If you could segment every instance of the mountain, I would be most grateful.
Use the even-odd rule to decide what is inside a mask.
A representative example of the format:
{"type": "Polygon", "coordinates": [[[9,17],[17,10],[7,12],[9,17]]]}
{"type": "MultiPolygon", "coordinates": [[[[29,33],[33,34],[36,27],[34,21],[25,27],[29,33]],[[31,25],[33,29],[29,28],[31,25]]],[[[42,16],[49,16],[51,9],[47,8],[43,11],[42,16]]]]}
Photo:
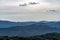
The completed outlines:
{"type": "Polygon", "coordinates": [[[3,36],[31,36],[43,34],[53,32],[60,32],[60,29],[58,29],[60,26],[60,21],[52,21],[48,22],[50,21],[46,21],[34,22],[16,22],[4,21],[0,20],[0,35],[3,36]]]}
{"type": "Polygon", "coordinates": [[[28,40],[26,39],[30,40],[34,40],[32,39],[37,40],[60,40],[60,33],[46,33],[48,34],[39,35],[28,37],[20,37],[23,39],[28,40]]]}
{"type": "Polygon", "coordinates": [[[60,29],[60,21],[54,21],[56,22],[51,21],[53,22],[47,22],[46,24],[52,27],[55,27],[60,29]]]}
{"type": "Polygon", "coordinates": [[[30,21],[32,22],[14,22],[8,21],[0,20],[0,28],[7,28],[13,26],[24,26],[34,24],[35,22],[30,21]]]}
{"type": "Polygon", "coordinates": [[[38,23],[44,23],[49,26],[52,27],[59,28],[60,30],[60,21],[41,21],[38,23]]]}
{"type": "Polygon", "coordinates": [[[7,28],[0,28],[0,36],[32,36],[39,35],[47,33],[56,32],[60,32],[60,29],[59,29],[52,27],[49,26],[44,23],[38,23],[34,24],[25,26],[14,26],[7,28]]]}
{"type": "Polygon", "coordinates": [[[60,33],[46,33],[48,34],[38,35],[27,37],[21,37],[15,36],[11,37],[7,36],[0,36],[0,40],[60,40],[60,33]]]}
{"type": "Polygon", "coordinates": [[[34,22],[33,21],[29,22],[14,22],[8,21],[0,20],[0,28],[6,28],[14,26],[26,26],[39,23],[39,24],[44,23],[49,26],[51,27],[60,28],[60,21],[46,21],[34,22]]]}

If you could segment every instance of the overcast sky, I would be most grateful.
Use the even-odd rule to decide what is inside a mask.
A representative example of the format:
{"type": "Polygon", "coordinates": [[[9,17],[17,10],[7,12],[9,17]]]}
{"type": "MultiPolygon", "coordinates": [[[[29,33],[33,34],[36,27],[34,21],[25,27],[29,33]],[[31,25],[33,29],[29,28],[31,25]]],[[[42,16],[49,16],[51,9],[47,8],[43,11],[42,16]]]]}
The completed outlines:
{"type": "Polygon", "coordinates": [[[53,21],[60,20],[60,0],[0,0],[0,20],[4,20],[15,21],[43,21],[41,20],[53,21]],[[41,4],[34,5],[30,5],[28,3],[30,2],[39,2],[41,4]],[[22,3],[23,5],[24,3],[28,4],[27,6],[20,6],[18,5],[22,3]],[[56,10],[54,12],[50,11],[47,10],[56,10]]]}

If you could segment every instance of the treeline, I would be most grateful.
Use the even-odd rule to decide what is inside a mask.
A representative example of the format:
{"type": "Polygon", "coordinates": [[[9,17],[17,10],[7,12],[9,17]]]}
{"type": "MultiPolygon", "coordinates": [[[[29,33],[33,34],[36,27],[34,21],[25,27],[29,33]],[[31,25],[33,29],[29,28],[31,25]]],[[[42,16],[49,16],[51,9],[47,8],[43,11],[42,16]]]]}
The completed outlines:
{"type": "Polygon", "coordinates": [[[0,40],[60,40],[60,33],[59,33],[53,32],[55,33],[49,33],[41,35],[39,35],[28,37],[17,37],[19,36],[12,37],[4,36],[0,36],[0,40]]]}

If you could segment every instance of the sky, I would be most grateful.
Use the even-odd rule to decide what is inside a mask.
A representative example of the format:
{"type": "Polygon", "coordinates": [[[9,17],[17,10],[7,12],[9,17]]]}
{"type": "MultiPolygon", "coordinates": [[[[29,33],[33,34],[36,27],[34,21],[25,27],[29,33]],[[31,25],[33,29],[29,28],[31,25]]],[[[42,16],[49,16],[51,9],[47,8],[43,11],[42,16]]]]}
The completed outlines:
{"type": "Polygon", "coordinates": [[[49,21],[60,21],[60,0],[0,0],[0,20],[5,20],[12,21],[16,21],[20,22],[23,21],[21,22],[26,21],[44,21],[42,20],[49,21]],[[37,4],[33,5],[29,4],[29,2],[39,2],[39,4],[37,4]],[[25,3],[28,5],[24,6],[19,6],[20,4],[24,4],[25,3]],[[51,10],[55,10],[56,11],[51,11],[51,10]]]}

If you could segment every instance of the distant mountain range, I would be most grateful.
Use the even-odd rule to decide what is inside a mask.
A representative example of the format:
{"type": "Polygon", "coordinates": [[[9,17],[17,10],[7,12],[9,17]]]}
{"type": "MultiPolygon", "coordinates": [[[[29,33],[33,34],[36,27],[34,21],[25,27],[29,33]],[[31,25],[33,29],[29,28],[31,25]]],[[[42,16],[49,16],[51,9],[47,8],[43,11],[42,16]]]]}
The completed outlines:
{"type": "Polygon", "coordinates": [[[8,21],[0,20],[0,28],[7,28],[13,26],[24,26],[34,24],[35,22],[30,21],[32,22],[14,22],[8,21]]]}
{"type": "Polygon", "coordinates": [[[48,22],[50,21],[44,21],[36,22],[30,21],[32,22],[14,22],[8,21],[0,20],[0,28],[7,28],[13,26],[25,26],[35,24],[40,23],[38,24],[44,23],[49,26],[52,27],[60,28],[60,21],[52,21],[48,22]]]}
{"type": "Polygon", "coordinates": [[[0,35],[3,36],[31,36],[43,34],[47,33],[56,32],[60,32],[60,30],[59,28],[58,30],[60,22],[55,22],[57,21],[53,22],[44,21],[36,22],[14,22],[4,21],[0,21],[0,25],[6,25],[4,26],[8,25],[8,28],[0,28],[0,35]],[[58,28],[56,28],[57,26],[58,28]],[[56,25],[56,26],[55,27],[55,25],[56,25]]]}

